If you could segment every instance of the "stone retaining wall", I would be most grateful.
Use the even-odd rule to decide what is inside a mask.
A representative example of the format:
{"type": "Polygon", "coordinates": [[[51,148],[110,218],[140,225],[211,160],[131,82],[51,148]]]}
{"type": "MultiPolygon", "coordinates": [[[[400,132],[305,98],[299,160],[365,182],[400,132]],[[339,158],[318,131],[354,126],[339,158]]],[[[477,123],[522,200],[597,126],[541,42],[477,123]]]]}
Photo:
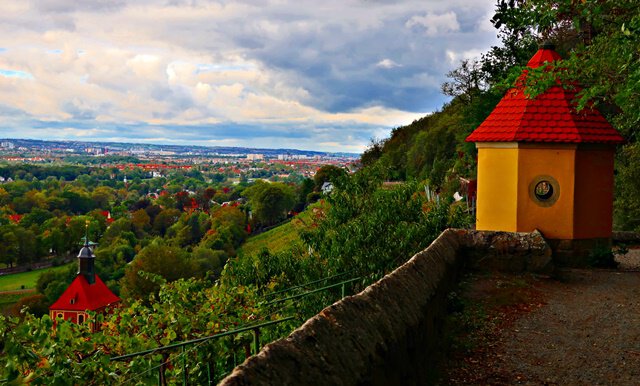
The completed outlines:
{"type": "Polygon", "coordinates": [[[612,234],[612,242],[637,244],[640,243],[640,233],[628,231],[614,231],[612,234]]]}
{"type": "Polygon", "coordinates": [[[357,295],[347,297],[322,310],[287,337],[267,345],[255,356],[248,359],[220,383],[224,385],[302,385],[421,385],[433,380],[431,369],[442,351],[442,330],[446,313],[447,295],[455,286],[465,264],[472,266],[491,264],[495,268],[515,271],[548,269],[551,259],[551,252],[540,234],[509,234],[502,232],[480,232],[448,229],[444,232],[425,250],[415,255],[406,263],[357,295]]]}

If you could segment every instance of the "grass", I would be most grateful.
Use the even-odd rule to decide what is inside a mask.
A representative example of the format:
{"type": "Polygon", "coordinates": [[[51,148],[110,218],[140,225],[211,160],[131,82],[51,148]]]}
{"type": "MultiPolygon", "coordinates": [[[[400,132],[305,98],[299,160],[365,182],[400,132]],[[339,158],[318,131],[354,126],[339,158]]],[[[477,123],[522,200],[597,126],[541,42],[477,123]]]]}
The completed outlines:
{"type": "Polygon", "coordinates": [[[75,263],[70,263],[65,265],[20,273],[8,274],[0,276],[0,292],[21,290],[22,289],[31,289],[35,288],[36,283],[40,275],[41,274],[47,271],[61,271],[67,269],[69,264],[77,264],[75,263]]]}
{"type": "Polygon", "coordinates": [[[272,253],[277,253],[289,248],[297,243],[301,243],[298,231],[311,224],[313,215],[313,208],[318,207],[314,205],[302,212],[291,221],[250,238],[238,249],[238,256],[249,256],[260,252],[263,248],[267,248],[272,253]]]}

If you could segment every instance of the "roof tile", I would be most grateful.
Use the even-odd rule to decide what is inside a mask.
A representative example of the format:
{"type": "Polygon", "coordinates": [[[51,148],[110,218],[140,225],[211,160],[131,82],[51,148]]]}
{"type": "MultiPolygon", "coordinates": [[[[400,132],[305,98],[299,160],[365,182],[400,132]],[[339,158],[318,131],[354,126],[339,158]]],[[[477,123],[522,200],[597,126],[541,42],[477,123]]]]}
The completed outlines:
{"type": "Polygon", "coordinates": [[[65,310],[76,311],[97,310],[119,302],[120,298],[111,292],[111,291],[97,275],[95,277],[95,283],[89,284],[84,275],[78,275],[65,291],[54,304],[49,307],[50,310],[65,310]]]}
{"type": "MultiPolygon", "coordinates": [[[[605,119],[597,110],[586,108],[579,112],[575,110],[574,98],[580,88],[576,87],[572,90],[565,90],[559,86],[554,86],[534,99],[527,99],[520,85],[509,90],[484,122],[465,139],[469,142],[545,142],[568,143],[601,143],[614,144],[623,143],[624,139],[605,119]]],[[[561,58],[555,51],[543,48],[538,51],[528,63],[528,67],[535,68],[561,58]]],[[[526,76],[527,70],[523,70],[523,76],[526,76]]]]}

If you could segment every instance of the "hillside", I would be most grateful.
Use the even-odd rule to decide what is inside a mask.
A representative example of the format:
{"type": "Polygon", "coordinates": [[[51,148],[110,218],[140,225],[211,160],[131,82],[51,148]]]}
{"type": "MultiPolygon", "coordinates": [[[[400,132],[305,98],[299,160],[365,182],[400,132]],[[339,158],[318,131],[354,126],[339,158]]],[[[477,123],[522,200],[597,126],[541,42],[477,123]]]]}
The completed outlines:
{"type": "Polygon", "coordinates": [[[266,248],[271,254],[281,252],[301,242],[298,231],[306,227],[310,218],[313,205],[286,223],[275,227],[267,231],[251,237],[247,239],[245,243],[241,245],[237,252],[239,257],[252,255],[258,253],[266,248]]]}

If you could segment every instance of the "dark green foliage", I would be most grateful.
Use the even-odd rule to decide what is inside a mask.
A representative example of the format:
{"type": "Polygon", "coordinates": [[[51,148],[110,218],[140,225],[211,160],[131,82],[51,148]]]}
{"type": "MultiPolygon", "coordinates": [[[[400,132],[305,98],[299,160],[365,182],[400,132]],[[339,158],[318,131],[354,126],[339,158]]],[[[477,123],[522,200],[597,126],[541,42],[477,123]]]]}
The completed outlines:
{"type": "Polygon", "coordinates": [[[17,315],[26,310],[28,312],[36,317],[40,317],[48,314],[49,309],[48,308],[49,304],[48,300],[46,296],[41,294],[36,294],[21,298],[13,307],[13,314],[17,315]]]}
{"type": "Polygon", "coordinates": [[[346,171],[339,167],[332,165],[324,165],[319,169],[314,176],[315,191],[320,191],[322,187],[325,182],[330,182],[336,184],[337,180],[346,176],[346,171]]]}
{"type": "Polygon", "coordinates": [[[297,201],[293,209],[293,210],[297,212],[301,212],[306,206],[306,205],[310,203],[308,200],[309,195],[313,192],[315,185],[314,180],[307,178],[305,178],[298,187],[297,194],[297,201]]]}
{"type": "Polygon", "coordinates": [[[383,155],[383,151],[384,141],[372,139],[370,143],[368,148],[362,153],[360,160],[363,166],[371,166],[383,155]]]}
{"type": "Polygon", "coordinates": [[[47,271],[41,274],[36,283],[36,292],[44,295],[49,306],[56,301],[73,280],[75,278],[77,271],[77,266],[70,265],[69,268],[62,271],[47,271]]]}
{"type": "Polygon", "coordinates": [[[270,253],[266,248],[258,253],[234,259],[227,266],[223,275],[223,281],[229,285],[239,284],[246,285],[254,285],[260,288],[268,287],[272,290],[282,289],[293,285],[311,281],[328,275],[325,269],[325,265],[321,260],[311,256],[303,250],[293,249],[274,253],[270,253]]]}
{"type": "Polygon", "coordinates": [[[588,261],[590,266],[601,268],[617,268],[619,264],[615,259],[615,255],[612,249],[607,245],[596,245],[590,252],[588,261]]]}
{"type": "Polygon", "coordinates": [[[313,254],[327,262],[327,272],[332,273],[355,270],[363,274],[389,270],[397,266],[425,247],[447,226],[462,226],[463,224],[450,223],[449,205],[427,202],[421,187],[413,182],[386,189],[381,189],[380,171],[364,169],[348,179],[340,180],[334,192],[326,199],[329,205],[317,222],[316,226],[301,235],[302,239],[313,250],[313,254]]]}
{"type": "Polygon", "coordinates": [[[166,245],[161,239],[156,239],[151,244],[144,248],[138,253],[133,261],[126,267],[124,276],[121,282],[122,288],[122,293],[126,298],[137,299],[144,301],[148,300],[149,294],[157,293],[160,287],[160,283],[151,279],[142,273],[144,272],[158,275],[169,283],[181,278],[186,278],[198,275],[197,266],[193,260],[189,259],[189,255],[181,248],[166,245]]]}
{"type": "Polygon", "coordinates": [[[295,195],[291,187],[282,183],[269,183],[259,182],[244,190],[243,194],[248,197],[253,216],[256,222],[265,226],[276,224],[286,218],[287,212],[292,209],[295,202],[295,195]]]}
{"type": "Polygon", "coordinates": [[[617,166],[615,203],[614,222],[617,228],[640,232],[640,144],[636,143],[624,147],[618,155],[617,166]]]}

